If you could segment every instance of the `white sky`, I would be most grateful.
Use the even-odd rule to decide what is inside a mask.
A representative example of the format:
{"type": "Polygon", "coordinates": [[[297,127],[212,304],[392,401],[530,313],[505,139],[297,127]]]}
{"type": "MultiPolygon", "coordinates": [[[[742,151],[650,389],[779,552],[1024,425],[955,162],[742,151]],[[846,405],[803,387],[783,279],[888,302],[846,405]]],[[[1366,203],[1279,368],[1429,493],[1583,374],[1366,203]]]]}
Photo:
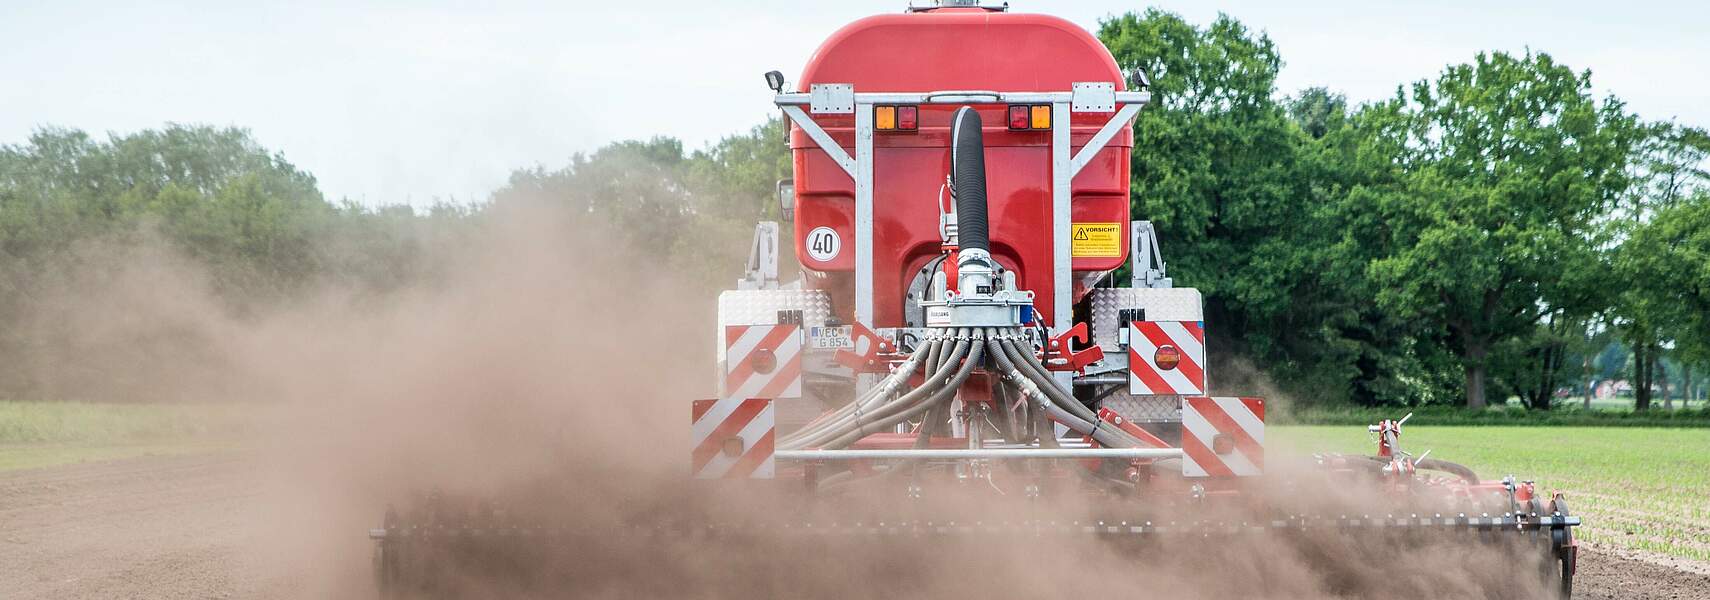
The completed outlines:
{"type": "MultiPolygon", "coordinates": [[[[570,155],[621,139],[671,134],[694,148],[762,121],[771,111],[761,73],[776,68],[794,80],[814,47],[835,28],[863,15],[901,10],[907,0],[784,1],[586,0],[527,2],[126,2],[0,0],[0,143],[21,144],[33,129],[49,124],[100,132],[126,132],[177,121],[248,127],[263,144],[316,175],[329,198],[347,197],[370,204],[484,198],[518,166],[563,166],[570,155]]],[[[1710,56],[1710,3],[1681,1],[1369,2],[1164,1],[1153,3],[1203,25],[1222,10],[1273,36],[1286,63],[1279,85],[1283,92],[1324,84],[1358,101],[1389,96],[1397,84],[1432,76],[1448,63],[1467,61],[1480,49],[1543,50],[1577,69],[1590,68],[1599,91],[1617,93],[1645,118],[1710,125],[1710,88],[1703,62],[1710,56]]],[[[1015,10],[1053,13],[1094,29],[1101,17],[1146,7],[1146,3],[1091,0],[1012,0],[1015,10]]]]}

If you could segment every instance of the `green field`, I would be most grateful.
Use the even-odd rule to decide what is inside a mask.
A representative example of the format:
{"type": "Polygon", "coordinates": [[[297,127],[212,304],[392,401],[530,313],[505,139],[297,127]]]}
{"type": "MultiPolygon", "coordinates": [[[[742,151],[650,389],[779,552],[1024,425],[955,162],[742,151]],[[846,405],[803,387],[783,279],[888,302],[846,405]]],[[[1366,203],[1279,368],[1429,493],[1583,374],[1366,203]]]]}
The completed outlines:
{"type": "Polygon", "coordinates": [[[9,402],[0,402],[0,471],[150,455],[164,455],[214,451],[231,447],[245,431],[255,411],[251,406],[201,404],[121,404],[58,402],[9,402]]]}
{"type": "MultiPolygon", "coordinates": [[[[1542,491],[1565,491],[1571,507],[1587,521],[1578,532],[1582,540],[1710,562],[1710,429],[1468,426],[1418,426],[1407,428],[1402,439],[1403,447],[1417,454],[1431,449],[1431,457],[1466,464],[1485,478],[1498,478],[1509,474],[1536,481],[1542,491]]],[[[1371,454],[1374,446],[1363,427],[1335,426],[1289,426],[1271,428],[1273,446],[1305,452],[1328,451],[1371,454]]]]}
{"type": "Polygon", "coordinates": [[[1292,406],[1285,403],[1275,407],[1267,407],[1267,421],[1277,425],[1307,425],[1352,426],[1358,430],[1371,423],[1412,414],[1409,425],[1438,427],[1449,426],[1513,426],[1580,427],[1710,428],[1710,408],[1699,404],[1667,410],[1658,407],[1642,412],[1633,411],[1630,404],[1626,407],[1583,409],[1579,405],[1557,407],[1551,410],[1530,410],[1518,405],[1495,405],[1478,411],[1451,406],[1432,406],[1405,408],[1338,406],[1292,406]]]}

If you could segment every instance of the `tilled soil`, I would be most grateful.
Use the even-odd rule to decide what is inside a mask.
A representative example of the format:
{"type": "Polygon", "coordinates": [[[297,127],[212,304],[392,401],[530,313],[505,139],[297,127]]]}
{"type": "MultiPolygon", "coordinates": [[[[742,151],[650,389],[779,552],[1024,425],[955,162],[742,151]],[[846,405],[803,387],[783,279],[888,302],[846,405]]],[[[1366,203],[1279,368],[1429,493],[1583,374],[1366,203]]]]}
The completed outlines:
{"type": "MultiPolygon", "coordinates": [[[[280,523],[269,492],[272,488],[248,458],[230,453],[186,456],[148,457],[0,474],[0,598],[280,598],[367,595],[363,585],[351,582],[351,570],[317,574],[316,563],[281,559],[270,537],[281,528],[315,528],[317,523],[280,523]]],[[[1666,599],[1710,598],[1710,575],[1588,548],[1581,558],[1575,598],[1666,599]]],[[[367,561],[359,543],[352,543],[349,558],[319,557],[350,562],[367,561]]],[[[352,531],[353,542],[362,532],[352,531]]]]}
{"type": "Polygon", "coordinates": [[[1710,599],[1710,574],[1705,574],[1703,568],[1689,570],[1679,569],[1662,563],[1675,561],[1627,559],[1595,548],[1584,548],[1579,560],[1574,599],[1619,599],[1634,598],[1657,599],[1710,599]]]}
{"type": "Polygon", "coordinates": [[[0,598],[224,598],[261,596],[282,578],[262,567],[259,554],[255,504],[262,491],[240,455],[192,455],[143,457],[70,466],[0,473],[0,565],[0,598]]]}

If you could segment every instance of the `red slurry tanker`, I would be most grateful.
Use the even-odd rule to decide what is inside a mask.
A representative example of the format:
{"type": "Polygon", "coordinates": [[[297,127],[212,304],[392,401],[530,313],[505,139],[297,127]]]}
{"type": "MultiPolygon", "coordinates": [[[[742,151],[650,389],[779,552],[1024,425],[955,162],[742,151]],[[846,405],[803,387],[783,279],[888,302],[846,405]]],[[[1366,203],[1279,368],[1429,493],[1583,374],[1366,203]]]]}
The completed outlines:
{"type": "MultiPolygon", "coordinates": [[[[1125,72],[1096,37],[1068,21],[964,1],[941,0],[935,5],[855,21],[820,45],[796,82],[768,72],[775,103],[788,119],[795,177],[778,185],[801,277],[780,281],[780,225],[758,224],[745,277],[718,298],[718,393],[692,403],[690,472],[713,487],[745,486],[804,496],[834,495],[855,487],[902,502],[956,489],[989,490],[1011,502],[1045,501],[1063,494],[1078,494],[1098,515],[1018,519],[1000,525],[1023,535],[1057,531],[1137,537],[1244,530],[1347,529],[1353,536],[1376,530],[1518,539],[1564,595],[1570,590],[1577,552],[1570,529],[1578,524],[1561,497],[1542,498],[1530,482],[1484,481],[1466,467],[1404,452],[1398,444],[1405,418],[1370,427],[1379,444],[1375,456],[1320,455],[1324,482],[1358,481],[1384,503],[1355,513],[1300,514],[1259,494],[1266,470],[1264,399],[1217,395],[1211,384],[1201,293],[1168,278],[1151,223],[1130,220],[1130,171],[1134,116],[1152,100],[1144,72],[1125,72]],[[1168,506],[1170,522],[1149,521],[1151,509],[1168,506]]],[[[882,534],[919,535],[960,531],[955,514],[915,520],[879,509],[835,523],[802,523],[823,532],[852,527],[882,534]]],[[[399,518],[374,532],[382,552],[405,553],[412,525],[399,518]]]]}

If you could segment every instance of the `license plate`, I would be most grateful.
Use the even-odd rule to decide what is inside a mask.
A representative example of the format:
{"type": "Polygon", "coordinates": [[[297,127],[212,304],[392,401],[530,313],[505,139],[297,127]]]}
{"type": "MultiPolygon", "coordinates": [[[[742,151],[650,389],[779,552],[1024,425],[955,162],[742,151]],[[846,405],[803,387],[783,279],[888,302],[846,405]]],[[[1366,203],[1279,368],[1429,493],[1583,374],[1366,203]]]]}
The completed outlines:
{"type": "Polygon", "coordinates": [[[810,328],[811,347],[815,349],[853,349],[852,328],[848,326],[836,326],[832,327],[814,327],[810,328]]]}

